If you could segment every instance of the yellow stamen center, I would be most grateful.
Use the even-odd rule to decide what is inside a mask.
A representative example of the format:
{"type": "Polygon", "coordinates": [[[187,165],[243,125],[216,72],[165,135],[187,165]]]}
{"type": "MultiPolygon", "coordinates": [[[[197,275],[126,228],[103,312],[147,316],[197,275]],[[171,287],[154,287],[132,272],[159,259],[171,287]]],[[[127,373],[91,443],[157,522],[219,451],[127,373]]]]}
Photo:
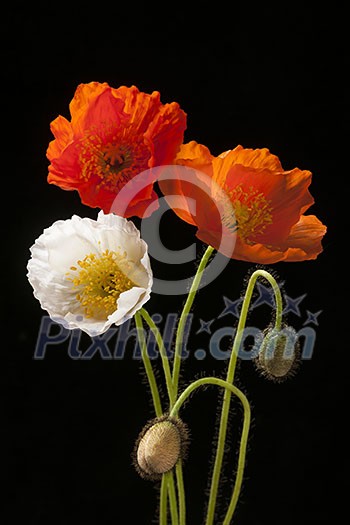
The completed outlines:
{"type": "Polygon", "coordinates": [[[77,267],[73,266],[70,268],[69,279],[77,289],[77,293],[76,298],[82,305],[85,317],[101,320],[105,319],[117,309],[117,301],[121,293],[125,292],[136,285],[127,277],[122,269],[127,271],[128,265],[125,252],[123,255],[113,251],[106,250],[100,255],[93,253],[86,255],[83,260],[77,261],[77,267]]]}
{"type": "Polygon", "coordinates": [[[240,184],[233,189],[226,189],[235,213],[235,220],[234,224],[226,224],[227,227],[237,229],[238,236],[245,242],[252,243],[256,236],[263,234],[267,226],[272,223],[272,209],[271,204],[262,193],[250,186],[246,192],[240,184]]]}
{"type": "Polygon", "coordinates": [[[138,137],[128,137],[119,133],[111,128],[106,126],[101,129],[93,129],[86,133],[80,142],[80,149],[79,160],[81,167],[81,177],[84,181],[88,181],[92,176],[96,176],[102,181],[97,185],[111,191],[118,192],[123,185],[135,175],[148,168],[148,161],[151,155],[150,151],[146,146],[143,140],[138,139],[138,137]]]}

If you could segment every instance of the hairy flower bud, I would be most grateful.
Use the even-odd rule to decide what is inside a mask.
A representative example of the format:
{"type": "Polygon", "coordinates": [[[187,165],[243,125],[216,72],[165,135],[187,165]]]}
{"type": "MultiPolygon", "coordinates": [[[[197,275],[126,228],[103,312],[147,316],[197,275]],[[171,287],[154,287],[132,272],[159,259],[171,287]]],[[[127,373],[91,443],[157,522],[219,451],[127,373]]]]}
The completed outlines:
{"type": "Polygon", "coordinates": [[[281,382],[290,377],[295,373],[299,360],[300,352],[300,348],[296,331],[291,326],[286,326],[279,330],[272,328],[266,330],[260,344],[259,352],[255,362],[258,369],[264,376],[271,380],[281,382]]]}
{"type": "Polygon", "coordinates": [[[147,479],[156,480],[160,478],[165,473],[170,471],[176,464],[180,458],[183,459],[186,453],[188,444],[188,431],[186,425],[178,418],[173,418],[166,416],[152,419],[142,430],[136,442],[133,454],[133,462],[136,469],[140,476],[147,479]]]}

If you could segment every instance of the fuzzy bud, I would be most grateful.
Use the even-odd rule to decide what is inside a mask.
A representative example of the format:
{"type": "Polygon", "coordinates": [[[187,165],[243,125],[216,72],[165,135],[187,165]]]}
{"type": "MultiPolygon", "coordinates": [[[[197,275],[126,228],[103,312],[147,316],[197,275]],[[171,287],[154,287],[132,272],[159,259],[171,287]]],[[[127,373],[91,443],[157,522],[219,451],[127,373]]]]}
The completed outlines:
{"type": "Polygon", "coordinates": [[[176,464],[180,458],[183,458],[187,448],[188,438],[187,426],[178,418],[172,418],[165,416],[159,418],[154,419],[147,424],[141,432],[136,442],[133,454],[133,462],[136,469],[141,477],[155,480],[161,478],[162,474],[170,471],[176,464]]]}
{"type": "Polygon", "coordinates": [[[260,344],[259,352],[255,362],[257,367],[262,374],[269,379],[279,382],[283,381],[295,373],[299,360],[300,350],[297,333],[291,326],[286,326],[280,330],[268,328],[265,333],[260,344]]]}

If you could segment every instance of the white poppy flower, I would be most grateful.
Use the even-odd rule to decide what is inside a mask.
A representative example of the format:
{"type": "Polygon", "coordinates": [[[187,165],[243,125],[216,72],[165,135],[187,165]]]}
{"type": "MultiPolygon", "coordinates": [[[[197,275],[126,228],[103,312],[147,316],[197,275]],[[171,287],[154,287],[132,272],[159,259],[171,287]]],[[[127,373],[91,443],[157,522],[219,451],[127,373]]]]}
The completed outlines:
{"type": "Polygon", "coordinates": [[[81,329],[92,337],[104,333],[113,325],[120,325],[135,314],[150,297],[153,280],[146,243],[140,238],[140,234],[133,222],[113,214],[104,214],[101,210],[96,220],[74,216],[70,219],[57,221],[43,232],[31,248],[31,258],[28,263],[28,279],[34,290],[34,295],[53,320],[70,329],[81,329]]]}

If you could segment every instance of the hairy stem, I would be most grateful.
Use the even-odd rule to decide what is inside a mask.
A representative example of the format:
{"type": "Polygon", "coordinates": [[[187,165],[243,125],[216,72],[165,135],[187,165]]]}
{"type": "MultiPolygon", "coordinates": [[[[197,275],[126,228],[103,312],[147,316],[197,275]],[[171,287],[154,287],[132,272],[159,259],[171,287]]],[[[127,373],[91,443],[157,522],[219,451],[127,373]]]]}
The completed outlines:
{"type": "Polygon", "coordinates": [[[201,260],[194,278],[182,312],[180,318],[176,336],[175,347],[173,370],[173,382],[175,397],[177,396],[178,390],[178,386],[183,340],[184,331],[186,323],[187,317],[190,311],[201,281],[205,268],[214,249],[212,246],[208,246],[201,260]]]}
{"type": "MultiPolygon", "coordinates": [[[[187,318],[200,285],[201,280],[206,266],[215,248],[208,246],[201,260],[194,278],[182,312],[180,318],[177,330],[175,344],[175,348],[172,379],[173,383],[173,389],[174,399],[176,399],[178,392],[179,377],[182,353],[184,331],[187,318]]],[[[179,499],[181,525],[185,525],[186,517],[186,506],[185,491],[182,470],[182,465],[180,462],[176,469],[179,499]]]]}
{"type": "Polygon", "coordinates": [[[150,359],[148,354],[146,341],[140,313],[136,312],[135,316],[135,320],[137,331],[138,339],[140,344],[141,350],[141,354],[145,370],[150,388],[154,407],[157,418],[163,414],[161,402],[158,388],[157,384],[150,359]]]}
{"type": "Polygon", "coordinates": [[[182,405],[195,389],[203,385],[212,384],[223,388],[229,391],[238,397],[243,407],[244,415],[244,419],[240,443],[238,463],[236,473],[236,477],[234,486],[228,509],[224,520],[223,525],[229,525],[235,510],[238,501],[243,479],[247,445],[251,418],[251,412],[249,403],[245,395],[235,386],[221,379],[213,377],[207,377],[198,380],[189,385],[176,402],[170,414],[171,416],[176,417],[182,405]]]}
{"type": "MultiPolygon", "coordinates": [[[[148,353],[146,340],[142,323],[142,317],[151,328],[156,338],[156,341],[160,349],[160,353],[166,355],[163,341],[158,330],[153,321],[143,308],[140,314],[138,311],[135,315],[135,320],[139,342],[141,349],[141,354],[150,388],[154,407],[157,417],[163,416],[163,412],[158,388],[150,359],[148,353]]],[[[169,498],[172,525],[178,525],[178,514],[176,493],[173,472],[162,476],[160,499],[160,525],[167,525],[167,499],[169,498]]],[[[166,365],[164,369],[167,382],[169,398],[169,402],[171,402],[172,386],[170,371],[170,367],[166,374],[166,365]]],[[[163,362],[163,368],[164,366],[164,359],[163,362]]]]}
{"type": "Polygon", "coordinates": [[[171,372],[168,358],[163,340],[158,328],[151,317],[146,310],[143,308],[139,311],[145,322],[146,322],[153,333],[158,346],[163,368],[169,400],[170,407],[172,406],[175,400],[171,372]]]}
{"type": "Polygon", "coordinates": [[[179,525],[185,525],[186,521],[186,513],[185,494],[183,476],[183,475],[182,463],[180,459],[176,466],[176,478],[178,490],[179,502],[179,525]]]}
{"type": "MultiPolygon", "coordinates": [[[[259,277],[265,278],[271,285],[274,293],[276,306],[275,324],[275,328],[280,329],[282,323],[283,303],[281,293],[278,284],[271,274],[264,270],[256,270],[250,277],[244,298],[241,311],[236,334],[233,345],[227,372],[226,380],[229,384],[233,384],[238,354],[241,344],[250,304],[255,284],[259,277]]],[[[220,423],[219,434],[213,471],[207,512],[206,525],[212,525],[214,520],[217,496],[224,453],[229,413],[231,397],[231,393],[230,389],[226,389],[224,395],[220,423]]]]}

